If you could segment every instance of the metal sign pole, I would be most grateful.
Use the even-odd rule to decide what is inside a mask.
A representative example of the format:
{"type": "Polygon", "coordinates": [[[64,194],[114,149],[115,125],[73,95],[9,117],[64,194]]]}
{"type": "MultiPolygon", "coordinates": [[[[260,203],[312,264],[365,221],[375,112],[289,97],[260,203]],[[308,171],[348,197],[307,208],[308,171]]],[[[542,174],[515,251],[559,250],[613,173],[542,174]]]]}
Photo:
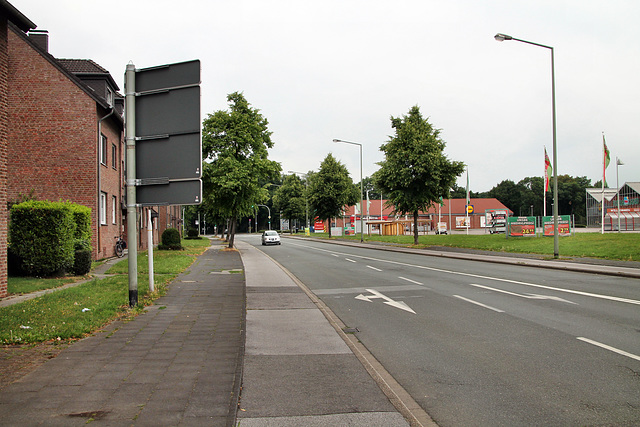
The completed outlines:
{"type": "Polygon", "coordinates": [[[138,302],[137,263],[137,220],[136,197],[136,188],[135,184],[136,178],[136,155],[135,150],[136,146],[135,137],[135,67],[132,63],[128,63],[126,68],[125,79],[125,116],[126,124],[125,128],[126,144],[126,179],[127,213],[128,258],[129,298],[129,303],[130,307],[136,306],[138,302]]]}
{"type": "Polygon", "coordinates": [[[149,280],[149,289],[152,294],[155,291],[154,286],[154,269],[153,246],[153,229],[152,213],[150,208],[148,211],[148,258],[149,280]]]}

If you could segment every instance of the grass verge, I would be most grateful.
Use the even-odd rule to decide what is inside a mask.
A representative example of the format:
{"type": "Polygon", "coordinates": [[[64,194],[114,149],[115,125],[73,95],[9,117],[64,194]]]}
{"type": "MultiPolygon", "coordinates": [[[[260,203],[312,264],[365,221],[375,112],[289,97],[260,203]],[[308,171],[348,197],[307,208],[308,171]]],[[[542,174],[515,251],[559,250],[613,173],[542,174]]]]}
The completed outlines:
{"type": "MultiPolygon", "coordinates": [[[[460,234],[444,235],[419,235],[419,245],[413,246],[413,236],[382,236],[376,235],[364,236],[365,242],[383,242],[421,248],[436,246],[468,248],[502,252],[529,253],[553,257],[554,248],[553,237],[542,237],[506,238],[504,234],[464,235],[460,234]]],[[[581,232],[572,236],[560,237],[559,242],[559,250],[561,257],[589,257],[615,260],[634,261],[640,261],[640,233],[605,233],[607,234],[581,232]]],[[[360,235],[352,236],[344,236],[339,238],[360,241],[360,235]]],[[[329,238],[327,233],[317,233],[313,237],[329,238]]]]}
{"type": "MultiPolygon", "coordinates": [[[[166,292],[166,286],[180,273],[190,266],[198,255],[202,253],[209,245],[208,239],[184,241],[185,251],[154,251],[154,280],[156,292],[150,294],[148,284],[148,259],[145,252],[138,253],[138,287],[139,305],[131,309],[128,305],[128,290],[127,261],[123,260],[115,265],[107,272],[116,276],[87,282],[74,287],[61,290],[0,309],[0,343],[6,344],[42,342],[52,340],[64,340],[81,338],[119,317],[136,315],[141,309],[166,292]]],[[[60,280],[58,279],[38,279],[42,280],[60,280]]]]}

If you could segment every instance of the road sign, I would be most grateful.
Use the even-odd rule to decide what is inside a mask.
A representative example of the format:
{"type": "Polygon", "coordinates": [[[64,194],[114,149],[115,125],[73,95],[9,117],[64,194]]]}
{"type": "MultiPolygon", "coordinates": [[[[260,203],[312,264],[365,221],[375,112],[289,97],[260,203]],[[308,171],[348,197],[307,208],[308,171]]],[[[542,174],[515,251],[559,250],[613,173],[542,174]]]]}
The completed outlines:
{"type": "Polygon", "coordinates": [[[474,211],[474,206],[472,205],[466,205],[466,210],[468,214],[472,214],[474,211]]]}
{"type": "Polygon", "coordinates": [[[171,64],[137,70],[135,74],[135,122],[137,203],[141,205],[152,205],[199,204],[202,200],[201,168],[202,164],[200,94],[200,60],[171,64]]]}

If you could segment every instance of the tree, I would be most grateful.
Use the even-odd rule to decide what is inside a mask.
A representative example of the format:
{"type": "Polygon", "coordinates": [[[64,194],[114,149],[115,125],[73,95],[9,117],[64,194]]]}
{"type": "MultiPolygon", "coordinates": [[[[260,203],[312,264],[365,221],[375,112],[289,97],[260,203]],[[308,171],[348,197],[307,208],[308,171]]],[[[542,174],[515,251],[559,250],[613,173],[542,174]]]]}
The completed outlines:
{"type": "Polygon", "coordinates": [[[264,202],[268,197],[268,190],[259,184],[264,181],[277,178],[281,170],[279,163],[268,159],[268,149],[273,147],[267,119],[262,116],[258,109],[252,108],[242,93],[235,92],[228,95],[229,111],[220,110],[208,115],[203,124],[203,156],[206,162],[203,166],[204,202],[215,209],[218,214],[226,218],[230,218],[229,235],[229,248],[233,248],[238,216],[251,215],[253,206],[264,202]]]}
{"type": "Polygon", "coordinates": [[[521,206],[521,188],[516,183],[511,180],[504,180],[495,186],[487,193],[488,197],[495,198],[517,215],[519,214],[521,206]]]}
{"type": "Polygon", "coordinates": [[[372,177],[376,188],[381,189],[388,199],[388,204],[394,206],[397,214],[413,214],[414,224],[414,244],[418,244],[418,216],[420,211],[425,211],[441,199],[448,197],[450,189],[455,185],[456,178],[464,172],[464,163],[449,160],[443,153],[446,143],[439,138],[440,130],[434,128],[422,115],[418,106],[410,108],[408,115],[396,118],[391,117],[391,124],[395,131],[395,135],[379,149],[385,153],[385,160],[379,162],[380,168],[372,177]]]}
{"type": "MultiPolygon", "coordinates": [[[[308,175],[309,183],[309,202],[310,212],[312,212],[322,221],[331,219],[340,215],[341,211],[344,207],[353,205],[360,200],[359,190],[354,184],[348,173],[347,167],[338,161],[329,153],[326,158],[322,161],[318,172],[308,175]]],[[[331,237],[331,224],[329,224],[329,237],[331,237]]]]}
{"type": "Polygon", "coordinates": [[[305,187],[301,179],[296,174],[285,176],[282,184],[275,193],[273,199],[275,208],[281,211],[281,215],[289,220],[289,225],[291,231],[292,229],[292,220],[297,219],[304,218],[306,214],[306,210],[305,187]]]}

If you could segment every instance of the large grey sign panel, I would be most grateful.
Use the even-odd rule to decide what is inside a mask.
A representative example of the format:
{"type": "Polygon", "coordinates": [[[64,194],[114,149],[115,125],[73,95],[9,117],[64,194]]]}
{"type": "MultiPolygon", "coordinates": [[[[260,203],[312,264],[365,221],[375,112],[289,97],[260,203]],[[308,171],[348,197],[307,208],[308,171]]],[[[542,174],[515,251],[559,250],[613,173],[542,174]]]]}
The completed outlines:
{"type": "Polygon", "coordinates": [[[201,127],[200,118],[200,86],[165,91],[136,97],[136,124],[135,129],[136,137],[193,132],[199,132],[201,127]]]}
{"type": "Polygon", "coordinates": [[[136,196],[137,203],[144,205],[185,205],[200,204],[202,196],[202,184],[201,180],[189,180],[187,181],[176,181],[160,185],[145,185],[137,187],[136,196]]]}
{"type": "Polygon", "coordinates": [[[191,85],[198,85],[201,83],[200,78],[200,70],[201,68],[199,59],[185,62],[158,66],[136,70],[135,83],[137,93],[182,86],[191,85]]]}
{"type": "Polygon", "coordinates": [[[202,165],[200,95],[200,60],[136,70],[135,81],[135,128],[136,150],[136,177],[140,184],[137,188],[137,203],[145,205],[200,204],[202,196],[201,169],[202,165]]]}
{"type": "Polygon", "coordinates": [[[202,156],[200,140],[200,132],[186,134],[170,135],[160,138],[137,140],[136,145],[136,174],[138,178],[151,178],[166,177],[170,179],[178,179],[201,178],[202,156]]]}

